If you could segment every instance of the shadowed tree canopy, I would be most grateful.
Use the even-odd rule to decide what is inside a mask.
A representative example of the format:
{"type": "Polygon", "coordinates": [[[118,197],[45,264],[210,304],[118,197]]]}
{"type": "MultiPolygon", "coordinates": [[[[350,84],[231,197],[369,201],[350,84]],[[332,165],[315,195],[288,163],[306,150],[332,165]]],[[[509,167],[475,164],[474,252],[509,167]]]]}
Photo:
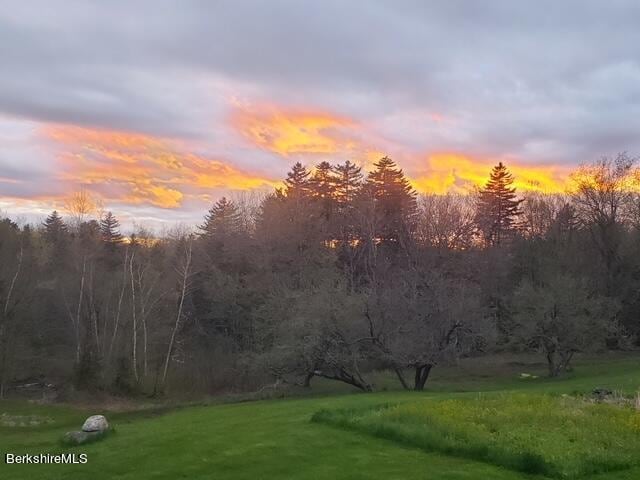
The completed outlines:
{"type": "Polygon", "coordinates": [[[43,223],[44,231],[44,236],[47,242],[54,244],[61,240],[68,231],[67,227],[62,218],[57,211],[54,210],[45,220],[43,223]]]}
{"type": "Polygon", "coordinates": [[[491,171],[489,180],[479,193],[477,204],[477,223],[486,243],[490,245],[499,245],[514,234],[517,230],[518,218],[521,213],[520,206],[522,200],[517,198],[516,189],[512,186],[515,179],[504,164],[500,162],[491,171]]]}
{"type": "Polygon", "coordinates": [[[100,219],[100,234],[103,241],[110,244],[116,244],[122,242],[122,236],[120,232],[120,223],[110,210],[100,219]]]}
{"type": "Polygon", "coordinates": [[[605,267],[606,275],[603,279],[605,283],[607,292],[611,294],[619,287],[624,262],[622,257],[623,221],[628,218],[629,214],[637,200],[637,189],[640,183],[640,174],[637,167],[637,159],[621,152],[616,158],[604,158],[592,164],[581,166],[572,176],[573,182],[571,196],[580,220],[581,226],[588,230],[598,254],[605,267]]]}
{"type": "Polygon", "coordinates": [[[333,175],[332,167],[328,162],[324,161],[316,166],[310,181],[310,185],[312,189],[312,193],[314,197],[322,199],[329,199],[333,198],[336,186],[336,179],[333,175]]]}
{"type": "Polygon", "coordinates": [[[374,170],[369,173],[365,187],[365,194],[372,198],[375,203],[375,212],[376,222],[378,226],[376,234],[382,241],[398,241],[402,235],[411,231],[415,220],[415,215],[417,210],[416,193],[402,171],[391,158],[385,156],[374,164],[374,170]]]}
{"type": "Polygon", "coordinates": [[[285,184],[285,193],[288,198],[292,198],[299,199],[308,197],[310,194],[311,183],[310,178],[310,173],[305,166],[298,162],[293,165],[293,166],[291,171],[287,173],[287,177],[284,182],[285,184]]]}
{"type": "Polygon", "coordinates": [[[45,241],[52,249],[52,254],[48,260],[48,265],[57,268],[64,267],[68,260],[70,234],[67,226],[57,211],[53,211],[45,220],[42,225],[43,227],[43,237],[45,241]]]}
{"type": "Polygon", "coordinates": [[[515,338],[543,350],[547,359],[549,375],[555,377],[567,369],[574,354],[595,346],[601,347],[605,344],[607,326],[616,312],[616,306],[597,296],[591,295],[580,280],[568,275],[555,271],[542,282],[535,284],[525,279],[514,293],[513,302],[516,312],[515,318],[517,323],[515,338]]]}
{"type": "Polygon", "coordinates": [[[100,223],[92,218],[91,220],[81,223],[78,228],[77,238],[82,245],[88,246],[92,246],[98,244],[101,239],[100,223]]]}
{"type": "Polygon", "coordinates": [[[361,188],[363,176],[361,170],[361,168],[347,160],[344,164],[335,165],[333,168],[335,185],[334,192],[336,200],[341,207],[352,204],[361,188]]]}
{"type": "Polygon", "coordinates": [[[456,362],[461,357],[515,349],[545,354],[551,377],[565,372],[575,352],[593,352],[605,348],[629,348],[640,343],[640,202],[633,165],[628,159],[596,163],[580,170],[573,195],[526,195],[521,205],[506,166],[498,164],[478,197],[448,194],[417,197],[408,179],[390,157],[377,161],[365,180],[359,167],[347,161],[337,166],[322,161],[310,173],[300,162],[293,166],[282,188],[252,201],[241,196],[217,200],[205,214],[196,239],[185,226],[158,236],[139,228],[131,232],[131,242],[121,247],[118,219],[109,211],[97,221],[86,215],[64,216],[52,212],[37,231],[0,216],[0,389],[16,396],[18,387],[36,376],[74,383],[76,388],[110,392],[166,393],[186,388],[208,393],[255,390],[292,384],[310,386],[315,377],[341,381],[367,392],[376,386],[368,377],[380,368],[394,372],[403,388],[424,389],[432,368],[456,362]],[[486,242],[476,241],[479,231],[486,235],[486,242]]]}
{"type": "Polygon", "coordinates": [[[213,239],[223,239],[231,235],[238,234],[242,228],[242,222],[241,215],[236,205],[225,197],[223,197],[213,205],[205,216],[203,224],[198,227],[201,231],[201,236],[213,239]]]}
{"type": "Polygon", "coordinates": [[[319,203],[322,215],[328,220],[331,216],[334,210],[335,198],[336,179],[333,174],[332,167],[328,162],[324,161],[317,165],[309,182],[312,195],[319,203]]]}

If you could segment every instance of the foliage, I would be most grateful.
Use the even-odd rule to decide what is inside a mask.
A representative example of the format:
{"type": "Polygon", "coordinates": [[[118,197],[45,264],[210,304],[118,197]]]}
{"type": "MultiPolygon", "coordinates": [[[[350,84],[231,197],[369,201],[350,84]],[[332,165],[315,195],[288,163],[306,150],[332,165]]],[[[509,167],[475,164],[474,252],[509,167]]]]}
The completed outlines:
{"type": "Polygon", "coordinates": [[[384,242],[400,242],[406,239],[414,229],[416,209],[416,193],[402,171],[391,158],[385,156],[373,165],[374,169],[368,174],[364,189],[364,195],[373,201],[374,208],[373,212],[375,225],[374,236],[384,242]]]}
{"type": "Polygon", "coordinates": [[[565,372],[574,353],[628,347],[640,339],[640,267],[638,195],[632,188],[635,164],[625,156],[580,169],[578,188],[570,196],[519,195],[505,164],[496,165],[479,197],[417,195],[401,167],[385,155],[367,173],[350,161],[335,165],[324,161],[312,167],[294,163],[282,187],[267,195],[216,200],[205,215],[198,236],[184,225],[158,235],[135,226],[124,241],[118,219],[84,191],[71,195],[64,217],[53,211],[40,226],[19,225],[10,219],[0,219],[0,395],[15,394],[20,384],[46,382],[122,392],[131,388],[142,393],[219,392],[257,390],[285,382],[310,386],[329,378],[366,391],[374,389],[376,370],[391,369],[401,386],[421,390],[436,370],[457,362],[466,355],[483,355],[499,349],[525,349],[546,355],[551,376],[565,372]]]}
{"type": "Polygon", "coordinates": [[[120,224],[116,217],[110,211],[104,214],[100,220],[100,232],[102,239],[102,241],[108,244],[113,244],[118,243],[122,241],[122,236],[120,232],[120,224]]]}
{"type": "Polygon", "coordinates": [[[201,231],[203,236],[213,239],[223,240],[239,234],[242,227],[240,214],[236,205],[224,196],[213,205],[205,216],[203,224],[198,227],[201,231]]]}
{"type": "Polygon", "coordinates": [[[314,416],[314,420],[364,432],[423,449],[487,462],[523,472],[561,478],[581,478],[585,475],[631,468],[639,463],[640,444],[637,427],[640,415],[637,411],[612,405],[596,404],[575,397],[528,394],[479,395],[474,398],[414,402],[378,408],[319,412],[314,416]]]}
{"type": "Polygon", "coordinates": [[[484,241],[489,245],[499,245],[510,238],[514,233],[518,225],[518,218],[521,214],[520,207],[522,200],[517,197],[516,190],[512,185],[515,179],[503,163],[499,162],[492,170],[489,179],[484,187],[479,192],[477,202],[477,224],[483,235],[484,241]]]}
{"type": "Polygon", "coordinates": [[[603,299],[591,297],[585,286],[575,279],[565,274],[559,274],[548,279],[546,283],[537,285],[525,280],[515,292],[513,301],[516,311],[517,332],[514,337],[530,345],[541,348],[545,353],[548,363],[550,376],[556,376],[567,369],[574,353],[594,348],[603,348],[607,335],[607,328],[616,310],[614,305],[610,304],[603,299]]]}

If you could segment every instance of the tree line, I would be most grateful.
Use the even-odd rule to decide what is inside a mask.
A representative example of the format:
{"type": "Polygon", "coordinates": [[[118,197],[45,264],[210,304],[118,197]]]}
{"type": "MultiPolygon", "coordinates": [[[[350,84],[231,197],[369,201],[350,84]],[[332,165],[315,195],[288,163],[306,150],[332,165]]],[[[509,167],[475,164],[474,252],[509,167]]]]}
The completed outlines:
{"type": "Polygon", "coordinates": [[[498,351],[536,351],[545,357],[551,377],[568,370],[574,353],[636,347],[640,337],[640,200],[635,159],[623,154],[582,166],[574,172],[567,194],[517,193],[510,170],[501,162],[489,172],[486,184],[470,195],[417,195],[400,167],[388,156],[379,160],[367,174],[350,161],[335,166],[323,161],[311,170],[296,162],[279,189],[263,197],[216,200],[196,229],[175,229],[159,236],[139,227],[125,237],[113,212],[103,212],[95,219],[87,193],[75,194],[64,217],[54,210],[41,225],[19,225],[7,217],[0,220],[0,397],[26,383],[41,382],[82,390],[102,390],[121,394],[146,393],[249,391],[272,385],[310,386],[316,376],[343,382],[367,392],[375,388],[369,378],[375,369],[393,372],[402,388],[423,390],[433,368],[460,358],[498,351]]]}

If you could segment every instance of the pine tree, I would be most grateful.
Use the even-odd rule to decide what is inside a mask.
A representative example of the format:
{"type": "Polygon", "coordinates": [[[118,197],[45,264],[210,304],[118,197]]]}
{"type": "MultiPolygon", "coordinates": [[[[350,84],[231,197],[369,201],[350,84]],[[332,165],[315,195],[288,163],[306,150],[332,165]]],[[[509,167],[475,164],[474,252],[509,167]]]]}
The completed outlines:
{"type": "Polygon", "coordinates": [[[292,169],[287,175],[287,179],[284,181],[285,185],[285,193],[288,198],[300,199],[308,197],[310,194],[311,183],[309,178],[310,172],[298,161],[292,168],[292,169]]]}
{"type": "Polygon", "coordinates": [[[362,180],[363,176],[361,172],[361,168],[347,160],[344,164],[333,167],[335,179],[335,194],[336,200],[341,207],[351,205],[357,196],[362,184],[362,180]]]}
{"type": "Polygon", "coordinates": [[[336,180],[333,174],[332,166],[328,162],[324,161],[317,165],[309,183],[312,197],[317,200],[323,216],[328,220],[332,215],[334,211],[335,201],[335,194],[336,180]]]}
{"type": "Polygon", "coordinates": [[[319,164],[316,167],[309,183],[312,195],[316,198],[323,199],[329,199],[333,197],[336,185],[336,180],[333,174],[332,166],[328,162],[324,161],[319,164]]]}
{"type": "Polygon", "coordinates": [[[110,211],[105,214],[101,217],[99,228],[101,237],[103,242],[113,245],[120,243],[122,240],[122,236],[120,232],[120,226],[119,222],[115,216],[110,211]]]}
{"type": "Polygon", "coordinates": [[[374,200],[375,204],[376,220],[379,227],[377,235],[382,240],[398,241],[402,235],[409,233],[413,228],[417,208],[416,193],[405,176],[402,169],[398,168],[393,160],[385,156],[374,164],[375,170],[369,173],[365,186],[366,191],[374,200]]]}
{"type": "MultiPolygon", "coordinates": [[[[94,219],[82,222],[78,225],[76,234],[81,244],[88,248],[92,248],[103,239],[102,230],[100,223],[94,219]]],[[[114,244],[110,243],[106,245],[116,245],[114,244]]]]}
{"type": "Polygon", "coordinates": [[[334,227],[333,233],[336,239],[341,240],[343,248],[347,248],[349,244],[357,237],[356,217],[356,212],[353,207],[361,191],[363,183],[363,176],[360,167],[347,160],[344,164],[340,164],[333,167],[334,185],[334,196],[337,209],[337,217],[333,227],[334,227]]]}
{"type": "Polygon", "coordinates": [[[234,203],[223,197],[211,207],[204,219],[204,223],[198,227],[201,231],[201,236],[212,239],[223,240],[229,236],[237,234],[241,231],[242,225],[241,217],[238,209],[234,203]]]}
{"type": "Polygon", "coordinates": [[[493,167],[489,179],[484,188],[480,190],[477,202],[476,222],[483,235],[485,242],[489,245],[499,245],[511,237],[518,229],[518,218],[521,213],[520,206],[522,200],[517,198],[516,189],[512,186],[514,179],[512,175],[501,161],[497,166],[493,167]]]}
{"type": "Polygon", "coordinates": [[[44,229],[44,236],[47,242],[51,244],[55,244],[61,241],[67,233],[68,231],[67,227],[62,218],[57,211],[54,210],[45,220],[43,223],[44,229]]]}

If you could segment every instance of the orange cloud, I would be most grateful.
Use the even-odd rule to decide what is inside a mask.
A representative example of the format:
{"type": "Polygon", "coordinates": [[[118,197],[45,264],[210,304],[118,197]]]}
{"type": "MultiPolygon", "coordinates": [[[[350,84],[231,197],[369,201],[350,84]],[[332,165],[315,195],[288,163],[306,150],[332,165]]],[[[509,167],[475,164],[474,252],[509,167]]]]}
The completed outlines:
{"type": "MultiPolygon", "coordinates": [[[[467,156],[450,153],[440,153],[427,156],[425,161],[426,165],[421,165],[412,180],[414,187],[420,192],[441,194],[447,192],[468,193],[476,187],[485,185],[492,167],[498,162],[491,160],[474,160],[467,156]]],[[[520,191],[534,190],[549,193],[560,193],[565,191],[569,174],[569,168],[558,166],[528,166],[516,163],[505,162],[515,178],[514,185],[520,191]]]]}
{"type": "MultiPolygon", "coordinates": [[[[164,208],[177,208],[190,198],[208,199],[214,189],[246,190],[280,185],[279,181],[243,171],[226,162],[203,157],[189,151],[188,146],[172,140],[133,133],[90,129],[73,126],[47,126],[42,132],[55,144],[60,168],[59,179],[71,188],[84,185],[108,201],[113,200],[133,204],[148,204],[164,208]]],[[[268,109],[257,113],[243,110],[234,118],[243,134],[251,137],[259,147],[284,155],[325,153],[341,161],[348,158],[355,160],[367,169],[385,153],[376,148],[375,138],[370,145],[348,138],[355,127],[351,121],[327,114],[316,114],[268,109]]],[[[475,158],[456,153],[436,153],[419,157],[409,154],[397,158],[399,164],[404,168],[417,192],[441,194],[448,192],[468,193],[478,186],[484,185],[496,160],[475,158]]],[[[569,173],[568,168],[557,166],[528,166],[515,162],[506,162],[515,177],[515,185],[519,191],[534,190],[550,193],[565,192],[569,173]]]]}
{"type": "Polygon", "coordinates": [[[18,184],[23,182],[21,181],[16,179],[4,177],[0,177],[0,183],[13,184],[18,184]]]}
{"type": "Polygon", "coordinates": [[[58,151],[58,159],[61,169],[60,180],[72,186],[80,184],[90,187],[106,199],[135,204],[149,204],[164,208],[175,208],[181,205],[186,196],[204,196],[212,188],[242,190],[275,185],[275,181],[242,171],[224,162],[196,155],[186,151],[170,140],[133,133],[90,129],[73,126],[58,125],[44,128],[43,134],[54,143],[58,151]]]}
{"type": "Polygon", "coordinates": [[[349,138],[349,130],[355,128],[355,122],[348,118],[324,112],[309,110],[295,110],[272,106],[263,106],[254,108],[240,108],[231,115],[231,123],[239,132],[253,144],[263,149],[285,156],[293,154],[331,154],[352,149],[355,145],[354,140],[349,138]]]}
{"type": "MultiPolygon", "coordinates": [[[[342,116],[310,109],[292,109],[280,106],[266,105],[249,107],[238,105],[231,118],[232,125],[253,144],[263,149],[283,156],[323,154],[340,160],[349,159],[368,169],[378,160],[387,154],[383,150],[392,150],[388,154],[393,157],[393,150],[402,150],[401,146],[392,144],[376,135],[365,126],[342,116]]],[[[421,192],[442,193],[451,192],[466,193],[486,183],[490,170],[498,162],[489,159],[479,160],[463,155],[452,153],[435,153],[419,159],[414,154],[400,154],[397,160],[411,178],[415,189],[421,192]]],[[[555,166],[530,166],[509,162],[509,167],[515,177],[515,185],[520,191],[533,190],[555,193],[565,191],[566,181],[569,172],[566,168],[555,166]]],[[[438,124],[447,120],[444,115],[431,112],[425,117],[438,124]]]]}

